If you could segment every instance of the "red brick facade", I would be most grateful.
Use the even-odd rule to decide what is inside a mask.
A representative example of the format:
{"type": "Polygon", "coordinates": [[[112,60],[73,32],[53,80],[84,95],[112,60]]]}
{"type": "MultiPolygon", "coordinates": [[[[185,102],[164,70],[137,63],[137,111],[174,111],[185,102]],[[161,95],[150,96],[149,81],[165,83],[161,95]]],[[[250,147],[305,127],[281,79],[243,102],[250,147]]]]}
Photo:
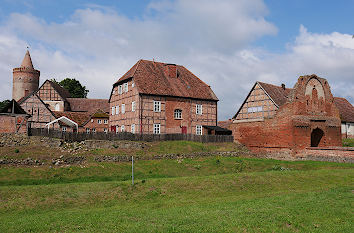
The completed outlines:
{"type": "MultiPolygon", "coordinates": [[[[293,89],[289,91],[283,104],[279,106],[273,99],[269,95],[277,109],[275,114],[266,114],[261,112],[257,112],[257,116],[246,119],[239,117],[239,114],[235,115],[233,123],[231,127],[235,139],[251,148],[289,148],[293,150],[299,150],[311,146],[316,147],[341,146],[341,134],[340,127],[341,123],[338,110],[336,106],[328,83],[325,79],[317,77],[316,75],[309,76],[300,76],[293,89]]],[[[269,109],[267,105],[263,105],[263,109],[269,109]]],[[[241,106],[239,113],[241,112],[244,106],[241,106]]],[[[267,100],[261,103],[267,103],[267,100]]]]}
{"type": "Polygon", "coordinates": [[[215,95],[208,86],[183,67],[170,64],[158,63],[141,60],[125,75],[113,86],[110,98],[110,130],[118,132],[125,131],[135,133],[151,134],[156,133],[162,134],[167,133],[202,134],[208,133],[203,129],[203,125],[215,126],[217,123],[217,99],[215,95]],[[166,92],[167,88],[171,91],[166,92]],[[182,80],[186,78],[187,81],[182,80]],[[202,92],[199,94],[195,92],[202,92]]]}

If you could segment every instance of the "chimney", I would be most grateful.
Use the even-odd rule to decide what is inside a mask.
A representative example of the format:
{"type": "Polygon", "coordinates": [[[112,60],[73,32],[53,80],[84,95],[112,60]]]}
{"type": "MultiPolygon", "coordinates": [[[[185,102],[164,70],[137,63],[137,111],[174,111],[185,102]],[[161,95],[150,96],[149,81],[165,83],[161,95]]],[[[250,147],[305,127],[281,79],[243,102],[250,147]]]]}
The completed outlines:
{"type": "Polygon", "coordinates": [[[176,78],[177,76],[177,68],[176,64],[165,64],[164,71],[165,71],[165,75],[170,78],[176,78]]]}
{"type": "Polygon", "coordinates": [[[282,89],[285,90],[286,88],[285,84],[281,84],[282,89]]]}

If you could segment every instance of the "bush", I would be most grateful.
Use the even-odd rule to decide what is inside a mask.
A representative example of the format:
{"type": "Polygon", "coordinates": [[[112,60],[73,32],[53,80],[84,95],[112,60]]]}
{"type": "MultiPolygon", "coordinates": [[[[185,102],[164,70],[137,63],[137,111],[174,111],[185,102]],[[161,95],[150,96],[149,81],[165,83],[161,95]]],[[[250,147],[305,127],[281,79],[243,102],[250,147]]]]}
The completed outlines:
{"type": "Polygon", "coordinates": [[[354,147],[354,138],[345,138],[347,139],[343,139],[342,142],[343,146],[346,147],[354,147]]]}
{"type": "Polygon", "coordinates": [[[19,149],[16,148],[15,151],[15,153],[19,153],[20,152],[19,149]]]}

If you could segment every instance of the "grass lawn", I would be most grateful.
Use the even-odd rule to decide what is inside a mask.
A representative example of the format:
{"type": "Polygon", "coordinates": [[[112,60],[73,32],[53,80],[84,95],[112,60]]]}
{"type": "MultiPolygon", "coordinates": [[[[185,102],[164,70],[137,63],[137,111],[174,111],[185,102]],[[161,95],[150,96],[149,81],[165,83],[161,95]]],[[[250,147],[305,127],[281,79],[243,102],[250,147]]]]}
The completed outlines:
{"type": "Polygon", "coordinates": [[[130,174],[130,163],[88,163],[83,167],[76,166],[56,168],[44,167],[0,167],[0,232],[352,232],[354,228],[353,206],[354,194],[354,165],[325,162],[299,161],[295,162],[247,158],[206,157],[208,158],[176,160],[139,161],[135,162],[135,185],[131,187],[130,174]]]}

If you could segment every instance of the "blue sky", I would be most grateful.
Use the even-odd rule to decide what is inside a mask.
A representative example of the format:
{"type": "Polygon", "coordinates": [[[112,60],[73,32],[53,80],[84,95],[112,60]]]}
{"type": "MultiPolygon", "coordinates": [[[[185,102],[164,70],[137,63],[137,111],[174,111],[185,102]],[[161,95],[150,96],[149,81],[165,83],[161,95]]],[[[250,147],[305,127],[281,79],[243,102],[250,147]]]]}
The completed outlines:
{"type": "Polygon", "coordinates": [[[67,0],[56,1],[40,0],[0,0],[0,79],[3,83],[0,87],[0,99],[11,98],[11,69],[19,64],[24,54],[25,47],[29,44],[34,64],[41,72],[41,82],[48,78],[58,78],[73,77],[78,79],[90,89],[89,97],[108,98],[112,83],[127,71],[139,59],[152,59],[184,65],[210,85],[220,99],[219,108],[220,120],[232,117],[256,80],[277,84],[284,83],[288,86],[294,85],[299,75],[315,73],[329,80],[334,95],[346,97],[353,103],[354,97],[354,40],[350,39],[354,31],[354,0],[329,1],[311,0],[284,1],[278,0],[132,0],[101,1],[67,0]]]}

